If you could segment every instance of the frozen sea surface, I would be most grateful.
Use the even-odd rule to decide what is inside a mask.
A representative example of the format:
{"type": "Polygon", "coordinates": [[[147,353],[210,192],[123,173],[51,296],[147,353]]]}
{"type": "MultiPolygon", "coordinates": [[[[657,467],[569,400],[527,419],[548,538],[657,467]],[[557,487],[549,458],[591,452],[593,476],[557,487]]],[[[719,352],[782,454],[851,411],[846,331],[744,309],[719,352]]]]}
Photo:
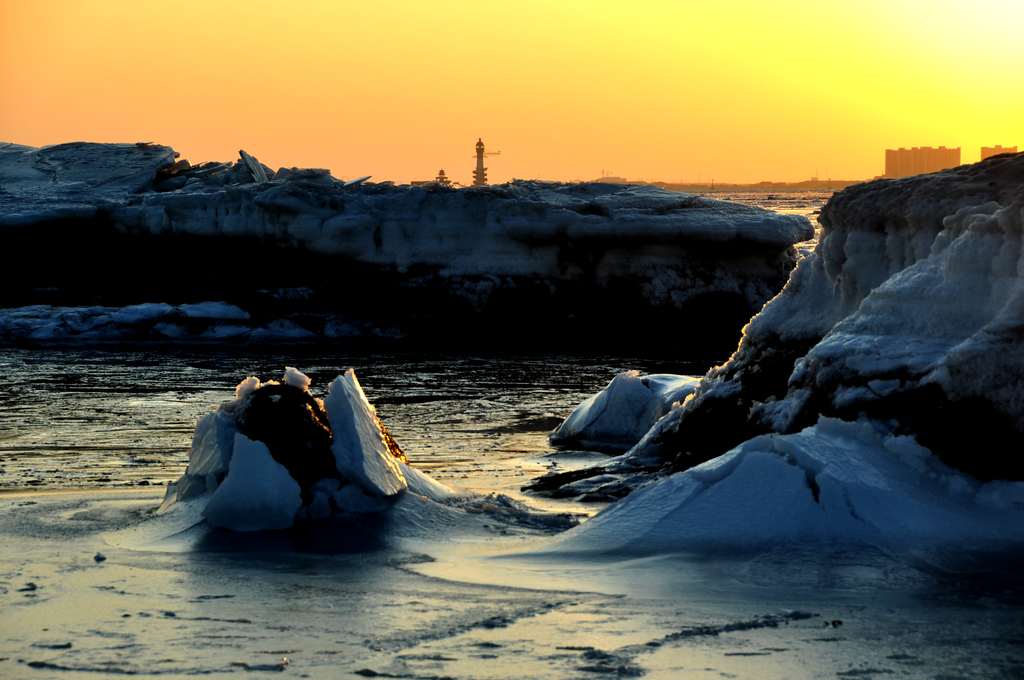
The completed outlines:
{"type": "Polygon", "coordinates": [[[233,396],[234,385],[247,374],[278,378],[281,365],[297,365],[313,378],[313,392],[322,394],[330,380],[350,366],[355,368],[371,401],[413,463],[445,482],[473,490],[516,494],[520,485],[572,457],[553,455],[546,436],[576,405],[625,368],[702,374],[719,357],[687,361],[629,357],[546,355],[542,356],[334,353],[305,348],[272,352],[229,348],[155,352],[149,347],[135,350],[0,350],[0,373],[11,378],[0,382],[0,491],[161,486],[180,477],[187,464],[192,432],[199,417],[233,396]]]}
{"type": "MultiPolygon", "coordinates": [[[[599,454],[551,454],[547,431],[623,369],[698,375],[725,356],[682,360],[618,356],[451,356],[404,353],[255,351],[243,348],[166,351],[146,349],[0,351],[0,616],[0,678],[194,677],[439,678],[1024,678],[1024,562],[1019,555],[890,554],[871,548],[768,546],[746,554],[718,552],[633,558],[537,557],[554,526],[528,520],[499,503],[460,500],[398,512],[387,526],[340,527],[329,540],[303,533],[234,537],[224,534],[168,533],[152,515],[167,482],[182,474],[195,421],[231,393],[241,375],[276,376],[284,364],[305,368],[319,393],[340,370],[352,365],[386,423],[415,464],[454,487],[519,496],[519,485],[553,465],[582,464],[599,454]]],[[[751,203],[811,216],[826,196],[749,195],[751,203]]],[[[601,506],[527,498],[534,505],[589,515],[601,506]]]]}
{"type": "Polygon", "coordinates": [[[818,552],[782,547],[748,555],[676,555],[621,561],[526,559],[515,556],[546,536],[480,515],[431,525],[419,538],[400,538],[383,545],[349,536],[333,546],[301,536],[208,537],[194,543],[172,536],[162,544],[144,545],[135,537],[159,498],[151,489],[0,496],[0,676],[5,678],[184,677],[230,677],[277,672],[284,677],[497,678],[822,678],[1018,678],[1024,670],[1024,629],[1020,589],[1011,577],[1014,565],[970,577],[960,564],[930,557],[908,562],[869,550],[818,552]]]}
{"type": "MultiPolygon", "coordinates": [[[[230,393],[240,374],[276,375],[284,361],[306,367],[320,388],[344,366],[354,365],[385,420],[414,461],[448,483],[485,492],[510,493],[553,460],[545,437],[552,423],[623,368],[700,373],[707,364],[624,357],[448,357],[387,354],[309,355],[197,351],[41,352],[14,350],[2,355],[8,380],[2,389],[4,491],[0,499],[0,678],[219,677],[272,673],[297,677],[491,678],[722,677],[765,678],[1017,678],[1024,672],[1024,620],[1018,558],[1005,556],[967,562],[940,555],[893,556],[870,549],[849,551],[778,546],[749,554],[666,555],[640,559],[530,557],[553,530],[484,503],[440,505],[424,515],[398,513],[395,527],[344,529],[339,540],[321,540],[308,534],[243,536],[176,534],[145,542],[165,482],[182,472],[195,419],[230,393]]],[[[590,513],[598,507],[548,500],[555,508],[590,513]]]]}

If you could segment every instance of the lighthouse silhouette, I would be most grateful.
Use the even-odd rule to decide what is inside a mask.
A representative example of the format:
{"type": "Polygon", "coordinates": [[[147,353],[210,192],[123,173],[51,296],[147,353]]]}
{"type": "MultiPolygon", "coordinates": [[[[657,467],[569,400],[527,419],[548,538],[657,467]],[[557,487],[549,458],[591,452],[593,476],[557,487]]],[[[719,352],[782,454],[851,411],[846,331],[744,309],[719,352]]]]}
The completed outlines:
{"type": "Polygon", "coordinates": [[[485,147],[482,138],[478,138],[476,145],[476,166],[473,172],[473,186],[487,186],[487,169],[484,165],[485,147]]]}

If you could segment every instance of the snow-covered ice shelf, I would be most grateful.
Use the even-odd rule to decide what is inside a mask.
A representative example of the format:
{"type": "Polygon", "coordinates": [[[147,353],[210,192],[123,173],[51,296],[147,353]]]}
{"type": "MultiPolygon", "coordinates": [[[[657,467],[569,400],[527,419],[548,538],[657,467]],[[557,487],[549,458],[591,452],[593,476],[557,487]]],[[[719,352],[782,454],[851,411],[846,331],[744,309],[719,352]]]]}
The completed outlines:
{"type": "MultiPolygon", "coordinates": [[[[793,245],[814,236],[807,218],[647,186],[527,181],[470,189],[366,183],[347,185],[323,170],[261,167],[270,181],[256,182],[247,162],[188,164],[167,146],[75,143],[39,148],[0,144],[0,239],[13,250],[34,253],[49,266],[8,271],[0,304],[11,307],[43,302],[69,308],[83,304],[194,303],[220,299],[241,306],[253,319],[211,330],[205,339],[272,338],[288,331],[328,338],[369,332],[358,322],[386,320],[426,335],[479,333],[496,324],[527,337],[546,325],[553,333],[582,325],[580,337],[614,334],[643,318],[699,318],[702,331],[679,339],[733,341],[741,323],[781,288],[798,257],[793,245]],[[272,328],[266,337],[252,331],[273,322],[294,324],[297,328],[272,328]]],[[[22,332],[25,324],[9,327],[8,336],[22,332]]]]}
{"type": "MultiPolygon", "coordinates": [[[[555,474],[534,483],[532,488],[558,496],[598,486],[622,496],[667,471],[685,471],[648,489],[602,517],[626,517],[626,507],[648,507],[648,529],[680,549],[712,539],[739,544],[764,536],[907,540],[1020,542],[1020,492],[992,492],[1024,475],[1024,279],[1024,153],[930,175],[861,184],[837,193],[822,210],[823,235],[814,251],[797,266],[784,289],[750,321],[732,358],[709,372],[684,400],[671,406],[623,455],[586,470],[555,474]],[[823,469],[836,487],[827,507],[798,483],[807,470],[823,469]],[[963,501],[970,496],[1005,499],[998,512],[985,502],[963,501]],[[733,510],[743,506],[751,533],[733,510]],[[876,431],[874,444],[855,432],[876,431]],[[923,503],[919,509],[907,507],[901,499],[923,503]],[[704,517],[709,522],[690,524],[686,517],[704,517]],[[777,518],[764,527],[754,520],[765,517],[777,518]]],[[[598,411],[604,422],[634,422],[639,396],[598,411]]],[[[611,405],[615,384],[585,403],[557,431],[571,429],[598,404],[611,405]]],[[[581,536],[612,520],[599,518],[581,536]]]]}

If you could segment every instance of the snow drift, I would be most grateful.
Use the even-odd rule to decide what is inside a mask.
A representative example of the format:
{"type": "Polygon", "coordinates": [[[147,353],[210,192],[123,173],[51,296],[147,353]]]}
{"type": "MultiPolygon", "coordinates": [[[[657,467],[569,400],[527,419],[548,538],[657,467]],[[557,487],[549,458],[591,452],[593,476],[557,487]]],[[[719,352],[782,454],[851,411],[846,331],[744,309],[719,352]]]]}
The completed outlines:
{"type": "Polygon", "coordinates": [[[777,292],[797,258],[793,245],[814,235],[805,218],[644,186],[517,181],[504,185],[470,189],[341,182],[323,170],[281,168],[275,172],[246,154],[240,162],[190,165],[167,146],[72,143],[40,148],[0,144],[0,236],[9,248],[45,252],[49,265],[8,274],[0,304],[15,307],[37,302],[69,307],[98,299],[108,306],[154,301],[226,300],[252,313],[256,323],[269,323],[277,313],[314,335],[327,336],[331,313],[347,321],[385,318],[431,335],[448,330],[437,318],[459,320],[461,335],[501,324],[505,331],[546,323],[555,329],[603,327],[605,335],[647,315],[701,314],[705,332],[732,342],[740,324],[777,292]],[[225,261],[254,263],[234,276],[222,275],[225,261]],[[280,303],[273,291],[302,289],[309,294],[280,303]],[[350,295],[352,290],[373,291],[373,295],[350,295]],[[488,322],[464,324],[466,316],[488,322]]]}
{"type": "Polygon", "coordinates": [[[824,418],[815,425],[796,434],[759,436],[712,460],[647,485],[584,524],[553,539],[543,550],[561,553],[641,554],[728,549],[756,550],[788,543],[815,544],[868,544],[899,551],[951,547],[961,551],[998,548],[1024,543],[1024,483],[996,482],[981,484],[951,469],[909,437],[891,434],[867,421],[854,423],[824,418]]]}
{"type": "MultiPolygon", "coordinates": [[[[796,433],[814,425],[822,416],[852,420],[868,418],[884,426],[894,436],[911,436],[948,465],[979,479],[1024,479],[1024,461],[1019,454],[1024,440],[1024,153],[929,175],[867,183],[838,192],[822,210],[823,235],[814,252],[796,267],[784,289],[747,325],[738,349],[726,363],[711,370],[683,403],[660,419],[628,453],[586,474],[635,478],[638,472],[671,465],[677,469],[691,468],[765,432],[796,433]]],[[[562,481],[555,476],[541,486],[555,490],[562,481]]],[[[580,473],[563,482],[579,483],[580,473]]]]}

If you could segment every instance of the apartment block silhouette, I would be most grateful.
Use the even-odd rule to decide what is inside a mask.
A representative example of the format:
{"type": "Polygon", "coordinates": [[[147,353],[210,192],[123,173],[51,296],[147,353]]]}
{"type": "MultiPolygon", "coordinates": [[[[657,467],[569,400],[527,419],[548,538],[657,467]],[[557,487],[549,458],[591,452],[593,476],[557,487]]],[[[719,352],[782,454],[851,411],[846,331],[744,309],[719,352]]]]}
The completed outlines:
{"type": "Polygon", "coordinates": [[[896,178],[934,172],[958,166],[961,162],[961,148],[939,147],[919,147],[892,149],[885,149],[885,177],[896,178]]]}
{"type": "Polygon", "coordinates": [[[990,157],[997,155],[1009,153],[1017,153],[1018,149],[1016,146],[1009,147],[1005,147],[998,145],[990,147],[981,147],[980,159],[984,160],[990,157]]]}

